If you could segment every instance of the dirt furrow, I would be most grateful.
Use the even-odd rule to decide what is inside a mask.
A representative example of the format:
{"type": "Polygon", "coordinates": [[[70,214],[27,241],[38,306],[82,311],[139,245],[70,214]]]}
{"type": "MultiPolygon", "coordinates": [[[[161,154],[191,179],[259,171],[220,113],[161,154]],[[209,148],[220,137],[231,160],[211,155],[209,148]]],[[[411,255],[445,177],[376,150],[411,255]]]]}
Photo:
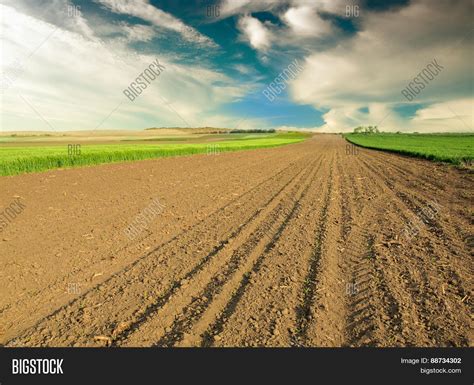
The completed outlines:
{"type": "MultiPolygon", "coordinates": [[[[470,294],[466,284],[460,277],[469,275],[468,271],[472,271],[472,263],[470,267],[465,264],[459,264],[456,256],[461,255],[464,246],[449,227],[449,223],[443,217],[450,214],[444,213],[444,206],[434,198],[434,200],[429,198],[422,198],[420,193],[417,199],[409,189],[405,188],[401,182],[393,177],[385,183],[393,192],[415,216],[413,222],[408,222],[409,228],[408,234],[410,238],[415,238],[418,233],[425,230],[432,234],[435,238],[426,237],[428,244],[427,246],[437,260],[436,266],[439,274],[457,296],[459,300],[470,294]]],[[[375,170],[378,175],[382,175],[381,174],[375,170]]]]}
{"type": "MultiPolygon", "coordinates": [[[[316,316],[316,312],[315,305],[325,311],[325,321],[329,313],[325,304],[316,302],[322,294],[322,290],[332,290],[333,288],[322,286],[327,283],[322,273],[331,273],[328,266],[322,266],[324,255],[329,251],[327,248],[327,242],[329,227],[329,222],[333,220],[330,216],[331,208],[335,206],[334,202],[334,180],[333,176],[334,158],[329,166],[328,187],[324,198],[322,211],[318,222],[319,226],[316,236],[315,246],[309,261],[308,270],[301,289],[302,297],[301,303],[297,306],[296,332],[293,336],[293,344],[296,346],[303,346],[310,342],[310,338],[308,335],[310,325],[315,322],[319,325],[319,321],[316,316]]],[[[336,254],[331,254],[332,261],[336,260],[336,254]]]]}
{"type": "MultiPolygon", "coordinates": [[[[225,265],[215,269],[207,274],[209,281],[201,291],[191,296],[192,300],[190,304],[185,307],[169,328],[153,345],[160,346],[172,346],[178,343],[185,345],[194,345],[208,322],[214,318],[213,314],[217,312],[225,301],[226,297],[233,289],[238,281],[245,279],[246,272],[253,269],[258,269],[259,263],[259,258],[265,256],[265,250],[271,247],[273,241],[262,236],[272,231],[277,223],[275,238],[286,225],[288,218],[283,215],[286,204],[297,196],[302,194],[301,190],[305,191],[308,185],[307,181],[315,171],[314,162],[308,166],[308,171],[300,183],[296,184],[294,191],[289,190],[283,195],[282,199],[274,209],[262,214],[264,221],[248,231],[244,240],[234,249],[231,257],[225,265]]],[[[145,327],[145,335],[147,330],[156,329],[155,321],[151,320],[145,327]]],[[[161,314],[155,319],[161,326],[166,316],[161,314]]],[[[193,289],[200,287],[191,282],[193,289]]],[[[185,292],[182,296],[189,298],[189,294],[185,292]]],[[[174,318],[172,314],[168,319],[174,318]]]]}
{"type": "MultiPolygon", "coordinates": [[[[189,298],[194,298],[207,280],[212,271],[220,272],[225,262],[231,259],[231,255],[247,240],[247,238],[261,223],[266,214],[278,209],[280,204],[279,199],[283,196],[288,194],[286,189],[292,189],[295,187],[302,176],[302,171],[281,189],[266,205],[259,208],[248,222],[240,226],[234,234],[227,240],[221,243],[222,247],[216,249],[197,265],[194,269],[187,273],[181,281],[177,281],[171,286],[167,292],[148,308],[138,317],[127,325],[120,333],[116,333],[112,343],[116,345],[133,343],[137,335],[141,334],[141,327],[148,328],[148,321],[157,315],[158,312],[166,305],[167,309],[173,309],[173,312],[177,312],[188,303],[189,298]],[[211,258],[215,259],[211,264],[211,258]]],[[[160,313],[160,321],[163,322],[167,317],[160,313]]],[[[223,274],[219,274],[218,280],[223,280],[223,274]]],[[[150,340],[155,339],[154,334],[151,334],[150,340]]]]}
{"type": "MultiPolygon", "coordinates": [[[[390,175],[392,180],[396,182],[398,190],[405,195],[409,195],[411,200],[417,203],[418,206],[428,208],[439,201],[443,201],[443,205],[433,219],[429,216],[425,215],[425,221],[432,221],[436,222],[436,218],[443,222],[441,225],[436,225],[440,232],[439,236],[448,241],[448,245],[452,243],[457,247],[462,247],[467,248],[467,246],[463,241],[463,237],[458,237],[458,233],[457,229],[465,227],[471,230],[466,233],[472,233],[472,229],[471,217],[467,218],[462,215],[453,215],[454,212],[461,213],[467,207],[472,200],[472,194],[469,190],[469,175],[465,176],[467,182],[459,182],[459,193],[453,194],[452,190],[447,191],[436,187],[428,189],[423,185],[420,186],[419,179],[423,177],[423,174],[412,172],[412,179],[405,178],[406,172],[396,164],[398,159],[388,161],[384,156],[382,160],[376,156],[370,158],[372,163],[383,165],[389,164],[393,167],[385,167],[385,171],[390,175]]],[[[441,180],[445,174],[440,175],[441,180]]]]}
{"type": "Polygon", "coordinates": [[[22,330],[30,327],[62,306],[87,292],[158,247],[184,234],[194,225],[233,201],[235,197],[252,191],[259,183],[272,180],[273,176],[304,157],[308,149],[303,149],[288,160],[288,147],[279,151],[264,151],[207,156],[185,157],[101,165],[93,168],[81,168],[1,178],[0,201],[8,202],[8,196],[18,195],[27,208],[17,220],[3,232],[4,238],[0,250],[0,278],[4,283],[0,303],[5,311],[0,316],[3,321],[0,327],[0,343],[4,342],[22,330]],[[149,202],[158,197],[167,207],[160,216],[132,242],[126,237],[123,230],[149,202]],[[233,172],[227,176],[225,183],[220,183],[221,175],[230,168],[233,172]],[[26,227],[26,233],[20,230],[26,227]]]}
{"type": "MultiPolygon", "coordinates": [[[[390,346],[414,344],[413,340],[419,345],[432,345],[441,341],[446,343],[457,334],[452,331],[457,327],[449,321],[450,314],[445,311],[450,307],[441,292],[441,281],[438,277],[439,285],[434,279],[439,276],[433,259],[424,255],[425,244],[419,244],[419,237],[411,239],[408,244],[404,244],[401,234],[412,219],[402,214],[407,209],[406,205],[393,190],[393,181],[383,179],[383,175],[364,161],[362,163],[369,173],[373,173],[379,177],[371,179],[380,185],[382,180],[387,190],[383,195],[386,200],[378,202],[379,210],[385,210],[384,216],[377,220],[378,228],[383,224],[385,231],[373,244],[373,254],[378,265],[379,274],[388,275],[392,285],[397,294],[394,298],[398,298],[398,302],[403,303],[404,309],[397,305],[403,316],[402,323],[392,326],[406,337],[398,337],[395,333],[390,346]],[[428,275],[432,277],[430,289],[424,288],[422,297],[416,285],[408,281],[407,275],[414,277],[422,277],[428,275]],[[438,313],[437,328],[433,328],[432,320],[434,312],[438,313]],[[446,314],[442,320],[440,314],[446,314]],[[387,198],[393,196],[393,201],[387,198]],[[399,248],[403,243],[404,249],[399,248]],[[442,333],[448,334],[442,337],[442,333]]],[[[420,234],[428,236],[425,229],[420,227],[420,234]]],[[[383,339],[387,341],[387,333],[383,333],[383,339]]],[[[465,337],[461,337],[462,344],[466,343],[465,337]]]]}
{"type": "Polygon", "coordinates": [[[342,184],[341,165],[346,164],[347,158],[341,150],[334,153],[333,162],[330,166],[330,174],[331,180],[329,200],[327,210],[327,217],[321,247],[317,277],[314,296],[309,309],[311,316],[308,323],[306,335],[303,341],[304,346],[341,346],[345,342],[344,324],[339,321],[347,317],[347,308],[345,304],[346,291],[348,282],[345,278],[343,268],[344,262],[342,234],[343,230],[343,213],[341,207],[342,197],[342,184]]]}
{"type": "MultiPolygon", "coordinates": [[[[382,271],[379,270],[374,262],[375,256],[373,245],[377,234],[371,231],[372,225],[382,214],[381,207],[377,204],[380,191],[376,186],[372,186],[370,180],[366,177],[349,178],[344,175],[343,181],[344,191],[349,191],[350,206],[358,210],[351,218],[349,225],[349,234],[343,246],[343,252],[345,264],[343,270],[346,281],[345,301],[347,310],[347,318],[345,327],[346,343],[350,346],[368,346],[380,344],[376,335],[386,333],[388,337],[400,319],[397,303],[382,271]],[[346,185],[350,182],[350,187],[346,185]]],[[[348,172],[352,175],[366,175],[357,166],[356,160],[352,159],[347,165],[348,172]]]]}
{"type": "MultiPolygon", "coordinates": [[[[77,331],[70,327],[66,332],[56,336],[42,337],[50,339],[58,338],[66,344],[95,344],[93,338],[97,335],[113,335],[114,331],[124,329],[129,322],[144,313],[155,303],[154,298],[165,290],[166,285],[172,290],[177,284],[185,279],[186,274],[176,275],[182,268],[186,272],[187,261],[197,259],[198,263],[198,270],[207,261],[214,256],[243,228],[242,223],[238,225],[231,221],[224,224],[219,220],[223,217],[229,217],[240,222],[249,214],[248,207],[252,200],[245,196],[232,205],[232,211],[228,206],[202,222],[194,232],[189,231],[176,238],[178,245],[172,242],[168,243],[165,247],[149,252],[146,256],[135,262],[129,268],[113,277],[46,319],[42,325],[50,323],[50,329],[55,329],[54,325],[60,323],[63,317],[75,318],[77,331]],[[204,248],[193,240],[210,234],[215,239],[214,244],[207,243],[204,248]],[[129,307],[128,303],[124,300],[127,294],[133,298],[129,300],[139,304],[139,309],[134,309],[129,307]],[[221,239],[217,239],[217,229],[227,231],[231,233],[221,239]],[[171,262],[176,273],[172,274],[166,267],[171,262]],[[124,285],[127,280],[131,280],[134,285],[124,285]],[[190,246],[198,249],[195,253],[191,253],[190,246]],[[104,305],[110,310],[106,312],[101,311],[104,305]],[[157,285],[149,285],[156,279],[157,285]],[[90,319],[94,319],[94,324],[90,324],[90,319]],[[101,317],[94,316],[97,311],[101,317]],[[159,258],[153,257],[159,252],[159,258]],[[167,273],[163,280],[163,272],[167,273]],[[182,250],[179,255],[176,250],[182,250]],[[146,274],[139,273],[146,270],[146,274]],[[118,321],[114,320],[113,314],[118,321]],[[188,260],[183,260],[187,256],[188,260]]],[[[256,187],[251,196],[257,202],[254,203],[255,210],[252,215],[244,224],[257,215],[266,197],[258,191],[264,192],[268,198],[269,188],[277,187],[274,180],[270,180],[256,187]]],[[[290,172],[290,178],[284,173],[277,175],[277,179],[282,176],[285,183],[274,195],[278,194],[296,177],[290,172]]],[[[48,336],[48,330],[46,326],[43,334],[48,336]]],[[[29,332],[35,334],[35,327],[29,332]]],[[[13,343],[22,344],[18,339],[13,343]]],[[[191,273],[197,269],[190,269],[191,273]]],[[[296,166],[290,166],[289,170],[296,166]]]]}
{"type": "Polygon", "coordinates": [[[223,310],[202,336],[201,346],[236,346],[288,345],[290,339],[289,334],[292,330],[295,310],[290,304],[294,303],[296,309],[296,301],[298,286],[298,282],[303,280],[304,274],[304,263],[308,258],[301,253],[308,252],[307,245],[314,240],[313,232],[316,228],[317,211],[307,210],[320,194],[315,187],[320,186],[326,175],[326,170],[322,169],[322,174],[318,174],[318,178],[313,177],[302,195],[293,206],[288,206],[285,211],[287,218],[285,227],[278,229],[279,237],[273,237],[265,252],[257,262],[251,272],[241,280],[240,285],[234,292],[223,310]],[[293,272],[288,277],[288,271],[293,272]],[[235,332],[240,329],[240,333],[235,332]]]}
{"type": "Polygon", "coordinates": [[[12,346],[456,346],[472,346],[472,195],[474,180],[471,172],[421,160],[365,149],[348,155],[345,141],[337,135],[316,135],[302,143],[271,149],[206,156],[161,159],[47,172],[3,178],[0,199],[6,204],[19,195],[27,207],[2,234],[0,253],[0,278],[5,284],[0,297],[0,342],[12,346]],[[167,206],[135,240],[126,239],[122,230],[156,197],[167,206]],[[82,289],[68,294],[65,289],[71,282],[82,289]]]}

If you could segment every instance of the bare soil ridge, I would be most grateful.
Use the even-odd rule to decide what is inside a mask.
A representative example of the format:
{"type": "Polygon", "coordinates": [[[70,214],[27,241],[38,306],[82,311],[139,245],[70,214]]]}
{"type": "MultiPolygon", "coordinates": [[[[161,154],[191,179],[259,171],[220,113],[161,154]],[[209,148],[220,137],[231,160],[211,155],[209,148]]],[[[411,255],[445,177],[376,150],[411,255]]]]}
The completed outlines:
{"type": "Polygon", "coordinates": [[[357,155],[345,155],[345,140],[335,135],[318,135],[304,142],[285,147],[211,156],[203,155],[55,171],[4,178],[0,195],[2,208],[18,196],[27,207],[0,235],[0,278],[4,284],[0,297],[0,343],[9,346],[436,346],[472,346],[472,208],[473,174],[447,166],[361,148],[357,155]],[[135,240],[128,239],[122,230],[156,197],[165,204],[165,208],[135,240]]]}

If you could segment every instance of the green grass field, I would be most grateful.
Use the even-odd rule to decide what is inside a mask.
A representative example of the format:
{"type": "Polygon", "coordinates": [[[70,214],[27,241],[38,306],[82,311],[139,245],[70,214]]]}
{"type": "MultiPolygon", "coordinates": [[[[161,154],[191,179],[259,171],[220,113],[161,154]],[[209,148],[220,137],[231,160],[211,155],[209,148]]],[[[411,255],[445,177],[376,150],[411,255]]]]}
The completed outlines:
{"type": "Polygon", "coordinates": [[[374,149],[388,150],[397,153],[414,156],[436,161],[448,162],[458,165],[471,165],[474,157],[474,134],[397,134],[381,133],[379,134],[349,134],[343,135],[347,140],[357,145],[374,149]]]}
{"type": "Polygon", "coordinates": [[[273,147],[300,142],[306,139],[307,134],[291,133],[277,133],[273,134],[251,135],[246,136],[236,135],[235,140],[229,140],[188,144],[133,144],[129,143],[119,144],[81,144],[80,155],[69,156],[67,143],[61,145],[0,147],[0,175],[14,175],[22,173],[43,171],[50,169],[81,166],[123,161],[129,161],[171,156],[187,155],[203,153],[217,154],[221,152],[256,149],[273,147]]]}

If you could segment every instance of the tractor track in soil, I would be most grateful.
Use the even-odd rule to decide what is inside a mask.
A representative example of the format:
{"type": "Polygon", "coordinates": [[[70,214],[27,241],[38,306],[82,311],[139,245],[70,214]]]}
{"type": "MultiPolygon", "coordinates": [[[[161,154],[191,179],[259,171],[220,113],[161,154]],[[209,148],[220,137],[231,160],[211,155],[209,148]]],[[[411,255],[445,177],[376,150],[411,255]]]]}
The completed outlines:
{"type": "Polygon", "coordinates": [[[472,222],[469,217],[474,183],[473,173],[417,159],[361,148],[357,154],[345,154],[345,141],[337,135],[316,135],[302,143],[271,149],[123,163],[2,178],[4,187],[0,193],[2,206],[18,195],[25,201],[26,209],[4,232],[0,253],[1,277],[7,285],[0,299],[0,343],[6,346],[202,346],[472,346],[472,222]],[[136,240],[126,239],[122,231],[156,196],[166,205],[136,240]],[[71,282],[80,286],[82,290],[68,294],[65,289],[71,282]]]}

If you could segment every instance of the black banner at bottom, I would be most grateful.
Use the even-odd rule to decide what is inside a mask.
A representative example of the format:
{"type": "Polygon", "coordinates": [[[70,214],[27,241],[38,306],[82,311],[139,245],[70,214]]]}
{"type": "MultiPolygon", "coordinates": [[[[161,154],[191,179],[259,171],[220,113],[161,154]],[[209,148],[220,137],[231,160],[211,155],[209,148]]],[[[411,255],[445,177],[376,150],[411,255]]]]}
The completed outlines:
{"type": "Polygon", "coordinates": [[[326,384],[348,383],[375,384],[387,383],[422,384],[473,384],[472,348],[353,348],[249,349],[245,348],[219,349],[163,349],[141,348],[100,349],[90,348],[1,348],[0,353],[0,385],[19,384],[117,384],[168,383],[224,383],[230,380],[251,383],[287,382],[293,384],[308,382],[326,384]]]}

